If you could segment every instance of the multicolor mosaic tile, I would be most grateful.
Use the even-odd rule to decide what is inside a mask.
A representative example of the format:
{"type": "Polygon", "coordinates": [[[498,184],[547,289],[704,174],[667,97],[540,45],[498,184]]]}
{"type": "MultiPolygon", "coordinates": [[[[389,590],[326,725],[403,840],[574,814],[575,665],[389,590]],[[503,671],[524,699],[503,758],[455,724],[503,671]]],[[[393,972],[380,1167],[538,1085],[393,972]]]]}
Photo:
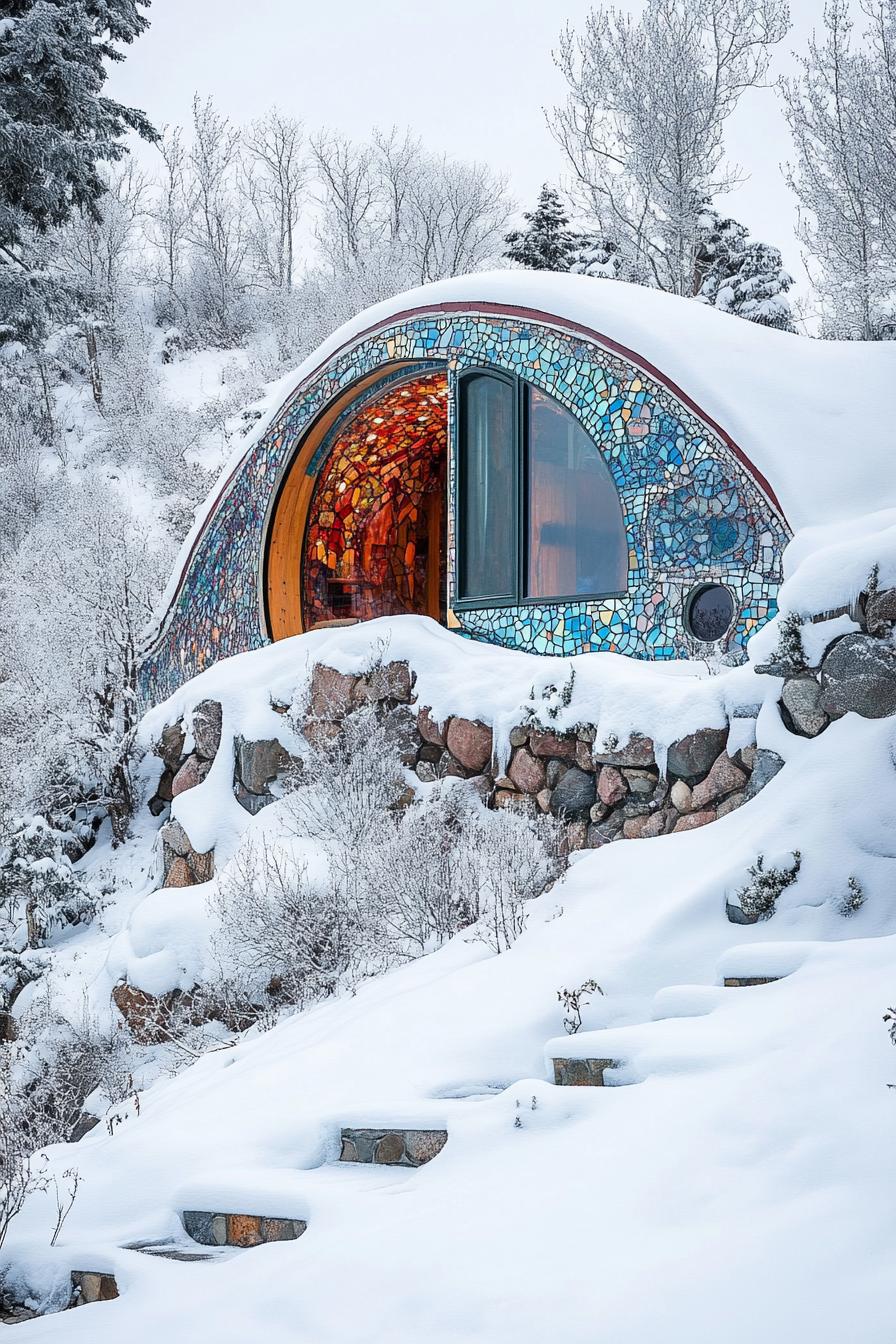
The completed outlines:
{"type": "MultiPolygon", "coordinates": [[[[711,581],[730,587],[737,615],[727,643],[738,646],[775,614],[782,552],[789,535],[785,520],[747,468],[707,423],[667,386],[601,344],[557,325],[472,313],[424,315],[390,323],[336,354],[288,399],[229,481],[201,532],[161,628],[144,653],[140,692],[154,703],[215,660],[268,643],[261,593],[266,522],[270,504],[304,433],[331,399],[377,369],[394,382],[394,361],[412,361],[417,374],[429,368],[448,369],[448,443],[456,444],[456,374],[469,366],[491,366],[517,375],[551,395],[576,416],[602,451],[620,495],[629,546],[628,590],[624,596],[451,612],[455,553],[453,511],[449,506],[447,552],[449,625],[474,638],[563,657],[592,650],[609,650],[639,658],[666,659],[696,652],[683,624],[687,595],[695,584],[711,581]]],[[[449,452],[449,502],[454,500],[455,453],[449,452]]],[[[325,466],[326,455],[317,454],[312,470],[325,466]]]]}

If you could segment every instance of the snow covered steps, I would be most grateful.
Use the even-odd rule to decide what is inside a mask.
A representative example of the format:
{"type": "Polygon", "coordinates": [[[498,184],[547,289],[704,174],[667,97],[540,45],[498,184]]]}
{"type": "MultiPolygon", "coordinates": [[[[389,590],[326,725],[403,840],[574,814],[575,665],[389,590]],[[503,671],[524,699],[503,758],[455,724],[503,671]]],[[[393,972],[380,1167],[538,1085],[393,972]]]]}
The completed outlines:
{"type": "Polygon", "coordinates": [[[201,1246],[249,1248],[268,1243],[293,1240],[303,1235],[308,1225],[304,1219],[282,1218],[251,1214],[239,1214],[192,1210],[185,1210],[182,1215],[183,1225],[188,1235],[201,1246]]]}
{"type": "Polygon", "coordinates": [[[106,1272],[84,1271],[71,1271],[72,1297],[70,1306],[74,1308],[84,1305],[113,1300],[120,1296],[115,1275],[106,1272]]]}
{"type": "Polygon", "coordinates": [[[609,1085],[604,1076],[605,1070],[619,1067],[622,1061],[603,1058],[554,1058],[553,1062],[555,1086],[591,1086],[600,1087],[609,1085]]]}
{"type": "Polygon", "coordinates": [[[777,976],[752,976],[750,977],[725,977],[723,981],[724,987],[751,987],[764,985],[776,982],[783,977],[777,976]]]}
{"type": "Polygon", "coordinates": [[[448,1136],[446,1130],[358,1128],[342,1128],[341,1133],[341,1146],[340,1161],[346,1162],[409,1167],[416,1168],[430,1161],[439,1154],[447,1141],[448,1136]]]}
{"type": "Polygon", "coordinates": [[[121,1249],[132,1251],[152,1257],[185,1262],[207,1261],[215,1258],[215,1252],[188,1246],[181,1242],[170,1240],[165,1241],[137,1242],[123,1245],[121,1249]]]}

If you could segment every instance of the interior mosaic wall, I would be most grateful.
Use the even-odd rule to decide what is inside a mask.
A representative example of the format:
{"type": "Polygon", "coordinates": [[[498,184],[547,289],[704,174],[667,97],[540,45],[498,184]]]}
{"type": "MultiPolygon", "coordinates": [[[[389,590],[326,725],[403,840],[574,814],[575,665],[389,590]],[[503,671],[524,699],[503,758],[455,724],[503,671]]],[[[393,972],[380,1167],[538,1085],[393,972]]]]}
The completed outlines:
{"type": "MultiPolygon", "coordinates": [[[[450,378],[463,368],[484,365],[512,372],[545,391],[575,414],[603,452],[620,494],[629,546],[629,589],[622,597],[451,612],[451,577],[454,571],[453,521],[449,510],[449,624],[474,637],[542,653],[561,655],[604,649],[640,658],[674,658],[695,653],[685,631],[683,608],[687,592],[699,581],[724,582],[733,594],[737,615],[728,643],[739,646],[775,613],[782,550],[789,536],[785,522],[747,468],[713,430],[670,389],[595,341],[547,324],[473,313],[439,313],[394,322],[338,353],[289,399],[228,481],[204,525],[159,633],[144,653],[140,686],[145,700],[155,703],[214,660],[266,644],[261,589],[267,509],[300,439],[325,405],[359,378],[396,360],[447,365],[450,378]]],[[[449,443],[454,443],[454,396],[449,396],[449,443]]],[[[454,498],[454,461],[450,462],[449,493],[454,498]]]]}

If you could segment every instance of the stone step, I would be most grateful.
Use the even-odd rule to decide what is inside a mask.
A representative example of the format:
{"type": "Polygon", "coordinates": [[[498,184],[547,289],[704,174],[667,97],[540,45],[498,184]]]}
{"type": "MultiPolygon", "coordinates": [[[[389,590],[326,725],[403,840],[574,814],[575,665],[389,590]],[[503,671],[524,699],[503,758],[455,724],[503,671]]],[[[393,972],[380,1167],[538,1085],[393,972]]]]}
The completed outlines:
{"type": "Polygon", "coordinates": [[[215,1260],[216,1256],[215,1251],[204,1251],[172,1240],[161,1242],[140,1242],[124,1245],[121,1249],[137,1252],[148,1256],[186,1262],[215,1260]]]}
{"type": "Polygon", "coordinates": [[[307,1230],[307,1222],[303,1220],[252,1214],[241,1214],[191,1210],[185,1210],[182,1215],[183,1225],[188,1235],[201,1246],[249,1248],[263,1244],[293,1240],[301,1236],[307,1230]]]}
{"type": "Polygon", "coordinates": [[[416,1168],[432,1160],[444,1147],[448,1137],[446,1130],[359,1128],[343,1128],[341,1132],[342,1147],[339,1161],[416,1168]]]}
{"type": "Polygon", "coordinates": [[[622,1061],[614,1059],[600,1058],[579,1059],[573,1058],[555,1058],[553,1062],[554,1072],[554,1083],[558,1086],[609,1086],[604,1077],[604,1070],[619,1067],[622,1061]]]}
{"type": "Polygon", "coordinates": [[[77,1307],[84,1305],[113,1300],[120,1296],[115,1275],[106,1272],[86,1271],[71,1271],[72,1296],[70,1307],[77,1307]]]}
{"type": "Polygon", "coordinates": [[[775,976],[754,976],[752,977],[725,977],[723,981],[724,987],[747,987],[760,986],[776,982],[783,977],[775,976]]]}

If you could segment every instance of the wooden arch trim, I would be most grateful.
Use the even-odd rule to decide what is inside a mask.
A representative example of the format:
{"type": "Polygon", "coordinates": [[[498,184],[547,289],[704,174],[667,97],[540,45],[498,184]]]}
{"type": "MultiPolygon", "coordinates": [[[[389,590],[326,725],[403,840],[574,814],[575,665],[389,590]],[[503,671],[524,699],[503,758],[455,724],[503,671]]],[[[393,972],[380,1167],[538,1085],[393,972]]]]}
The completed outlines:
{"type": "MultiPolygon", "coordinates": [[[[266,522],[263,541],[264,562],[262,575],[263,615],[268,637],[275,641],[300,633],[304,630],[302,606],[302,562],[307,519],[318,475],[307,470],[328,434],[347,407],[366,391],[386,378],[405,369],[419,371],[420,361],[404,360],[381,364],[373,371],[357,380],[330,401],[305,434],[287,466],[271,504],[266,522]]],[[[432,361],[434,368],[441,361],[432,361]]]]}

